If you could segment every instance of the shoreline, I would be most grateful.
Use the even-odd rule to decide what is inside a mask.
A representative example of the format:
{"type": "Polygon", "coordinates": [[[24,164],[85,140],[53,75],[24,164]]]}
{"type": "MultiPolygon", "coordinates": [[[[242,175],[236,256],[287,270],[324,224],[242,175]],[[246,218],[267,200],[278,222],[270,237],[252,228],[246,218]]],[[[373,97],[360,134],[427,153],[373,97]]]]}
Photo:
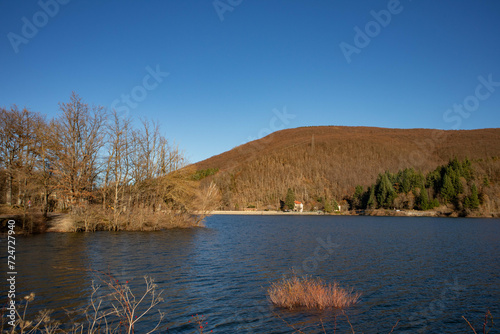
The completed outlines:
{"type": "MultiPolygon", "coordinates": [[[[500,219],[500,213],[494,213],[463,216],[455,211],[441,211],[431,210],[427,211],[411,210],[394,210],[376,209],[374,210],[368,210],[348,211],[328,213],[321,211],[293,212],[256,210],[252,211],[230,211],[218,210],[208,213],[208,216],[215,215],[263,216],[355,216],[390,217],[425,217],[448,218],[483,218],[500,219]]],[[[72,224],[67,214],[63,213],[50,213],[48,217],[42,219],[41,215],[34,215],[39,219],[34,219],[36,228],[33,232],[21,231],[16,231],[16,233],[23,234],[56,233],[60,233],[77,232],[72,228],[72,224]]],[[[21,215],[15,214],[1,214],[0,219],[1,225],[5,225],[8,220],[12,219],[16,221],[22,220],[21,215]]],[[[2,228],[6,226],[0,226],[0,234],[7,232],[2,228]]]]}
{"type": "Polygon", "coordinates": [[[376,209],[374,210],[368,210],[350,211],[327,213],[320,211],[294,212],[272,211],[259,210],[251,211],[229,211],[219,210],[213,211],[208,215],[276,215],[285,216],[289,215],[292,216],[376,216],[399,217],[425,217],[460,218],[500,218],[500,213],[481,214],[477,215],[461,216],[458,212],[454,211],[445,212],[432,210],[425,211],[413,210],[394,210],[376,209]]]}
{"type": "Polygon", "coordinates": [[[254,211],[232,211],[216,210],[218,211],[214,211],[210,212],[210,215],[325,215],[325,213],[321,212],[295,212],[273,211],[258,210],[254,211]]]}

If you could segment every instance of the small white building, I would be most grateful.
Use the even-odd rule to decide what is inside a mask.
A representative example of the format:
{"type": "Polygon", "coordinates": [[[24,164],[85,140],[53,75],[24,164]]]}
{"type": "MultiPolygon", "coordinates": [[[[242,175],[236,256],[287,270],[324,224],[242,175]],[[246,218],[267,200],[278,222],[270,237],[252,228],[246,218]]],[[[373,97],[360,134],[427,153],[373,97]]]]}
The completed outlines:
{"type": "Polygon", "coordinates": [[[303,212],[303,203],[299,201],[294,201],[294,209],[293,211],[303,212]]]}

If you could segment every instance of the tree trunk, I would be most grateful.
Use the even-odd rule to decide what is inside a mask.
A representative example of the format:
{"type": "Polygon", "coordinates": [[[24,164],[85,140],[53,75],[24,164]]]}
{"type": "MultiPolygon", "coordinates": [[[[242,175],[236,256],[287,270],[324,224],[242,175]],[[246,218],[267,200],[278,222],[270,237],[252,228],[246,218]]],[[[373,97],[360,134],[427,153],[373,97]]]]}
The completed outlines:
{"type": "Polygon", "coordinates": [[[20,206],[21,206],[22,202],[21,200],[22,196],[21,198],[22,193],[21,188],[21,182],[22,181],[18,180],[18,188],[17,205],[20,206]]]}
{"type": "Polygon", "coordinates": [[[7,178],[7,182],[8,182],[7,186],[6,201],[9,206],[12,206],[12,189],[13,179],[12,172],[10,172],[7,178]]]}
{"type": "Polygon", "coordinates": [[[46,190],[44,190],[43,199],[43,215],[46,219],[48,215],[49,204],[48,201],[49,197],[48,194],[46,190]]]}

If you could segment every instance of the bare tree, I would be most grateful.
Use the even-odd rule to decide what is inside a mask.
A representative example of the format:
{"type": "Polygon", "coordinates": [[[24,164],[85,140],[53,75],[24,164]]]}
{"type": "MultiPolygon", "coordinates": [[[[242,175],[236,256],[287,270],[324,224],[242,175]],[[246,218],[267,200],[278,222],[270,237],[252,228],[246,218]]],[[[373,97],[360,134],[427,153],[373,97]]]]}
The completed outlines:
{"type": "Polygon", "coordinates": [[[31,112],[27,109],[19,110],[15,105],[8,111],[2,108],[0,111],[0,160],[7,173],[6,201],[10,206],[15,202],[19,206],[23,208],[25,215],[27,208],[37,189],[37,184],[36,179],[37,171],[38,147],[40,143],[38,136],[38,129],[45,125],[43,118],[37,113],[31,112]],[[17,199],[14,201],[14,189],[17,189],[17,199]]]}
{"type": "Polygon", "coordinates": [[[5,196],[8,206],[13,204],[12,198],[15,175],[19,163],[21,147],[22,146],[18,123],[20,113],[16,106],[12,106],[11,110],[0,109],[0,160],[6,171],[6,179],[7,183],[5,196]]]}
{"type": "Polygon", "coordinates": [[[53,147],[54,144],[53,139],[53,123],[48,124],[42,121],[36,129],[37,147],[36,145],[37,155],[37,172],[36,176],[41,195],[42,209],[43,215],[46,217],[50,209],[50,203],[49,199],[56,186],[56,182],[53,171],[54,152],[53,147]]]}
{"type": "MultiPolygon", "coordinates": [[[[130,156],[133,151],[132,140],[131,119],[121,119],[115,110],[112,110],[111,121],[107,127],[108,137],[108,154],[103,185],[106,191],[111,190],[112,199],[112,204],[111,208],[113,212],[113,229],[117,229],[119,216],[126,210],[124,199],[125,189],[130,185],[131,179],[131,160],[130,156]]],[[[107,202],[104,194],[103,199],[103,203],[107,202]]]]}
{"type": "Polygon", "coordinates": [[[104,108],[95,106],[89,107],[77,94],[73,93],[69,103],[60,103],[62,114],[54,122],[55,155],[54,168],[59,178],[58,187],[67,198],[69,206],[73,209],[87,202],[91,197],[98,177],[98,154],[104,143],[104,127],[106,116],[104,108]]]}

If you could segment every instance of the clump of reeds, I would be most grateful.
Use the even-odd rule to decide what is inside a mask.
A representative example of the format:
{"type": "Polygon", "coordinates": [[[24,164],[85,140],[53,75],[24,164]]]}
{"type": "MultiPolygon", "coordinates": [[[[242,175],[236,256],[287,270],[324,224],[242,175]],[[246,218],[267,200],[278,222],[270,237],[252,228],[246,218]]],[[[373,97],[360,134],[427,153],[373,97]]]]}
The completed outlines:
{"type": "Polygon", "coordinates": [[[268,290],[268,294],[273,304],[280,307],[291,309],[299,307],[303,307],[309,309],[342,308],[348,307],[354,304],[359,300],[360,294],[352,291],[341,288],[336,282],[332,283],[327,283],[321,279],[308,276],[298,277],[295,273],[290,277],[284,277],[279,281],[272,284],[268,290]]]}

